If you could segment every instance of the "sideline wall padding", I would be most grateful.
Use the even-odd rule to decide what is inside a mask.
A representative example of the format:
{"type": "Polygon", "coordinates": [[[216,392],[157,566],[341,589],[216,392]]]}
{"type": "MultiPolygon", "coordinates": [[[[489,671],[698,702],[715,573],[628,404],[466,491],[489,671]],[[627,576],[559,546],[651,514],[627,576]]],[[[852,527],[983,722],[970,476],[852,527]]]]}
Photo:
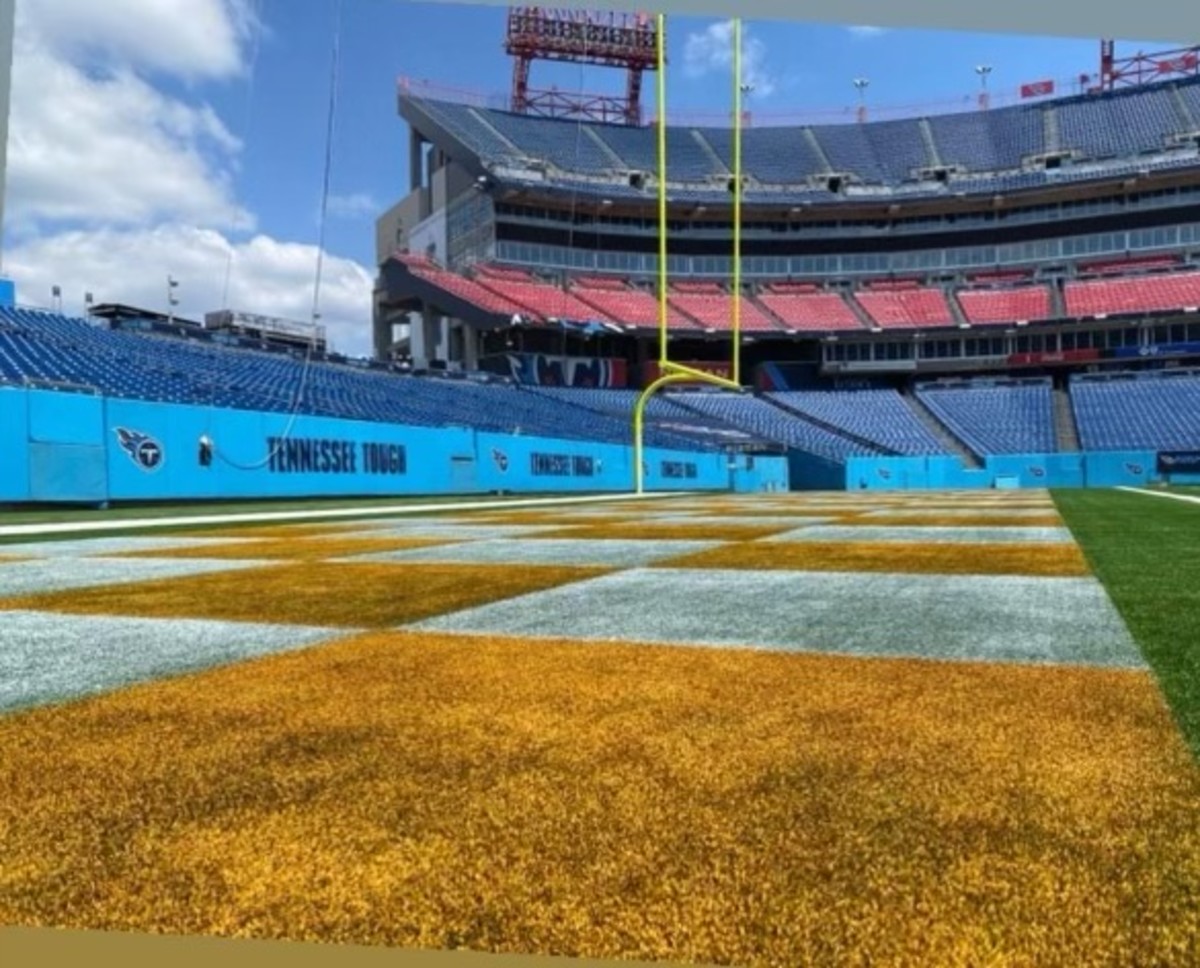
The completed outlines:
{"type": "Polygon", "coordinates": [[[1102,488],[1120,486],[1142,486],[1160,480],[1155,468],[1155,454],[1147,452],[1116,453],[1096,452],[1019,455],[994,455],[986,459],[982,469],[968,469],[957,458],[940,456],[920,457],[851,458],[846,465],[846,487],[850,490],[992,489],[996,486],[997,479],[1014,479],[1021,488],[1102,488]]]}
{"type": "Polygon", "coordinates": [[[25,391],[15,388],[0,387],[0,502],[11,503],[27,502],[31,499],[30,492],[28,446],[28,397],[25,391]]]}
{"type": "MultiPolygon", "coordinates": [[[[4,472],[0,479],[0,501],[79,501],[83,502],[464,494],[504,491],[513,493],[628,492],[633,486],[631,446],[477,432],[466,428],[428,428],[114,399],[71,393],[15,388],[0,390],[0,443],[4,448],[4,472]],[[214,444],[211,464],[201,465],[200,437],[207,436],[214,444]]],[[[755,457],[753,472],[741,456],[732,468],[727,454],[646,449],[646,484],[648,490],[718,490],[787,487],[787,462],[781,457],[755,457]]]]}

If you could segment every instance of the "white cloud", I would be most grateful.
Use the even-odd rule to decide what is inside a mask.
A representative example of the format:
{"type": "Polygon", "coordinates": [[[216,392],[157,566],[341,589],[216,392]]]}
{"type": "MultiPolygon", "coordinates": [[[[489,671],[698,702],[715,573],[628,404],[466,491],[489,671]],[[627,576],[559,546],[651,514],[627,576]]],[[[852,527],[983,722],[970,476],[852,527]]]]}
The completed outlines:
{"type": "MultiPolygon", "coordinates": [[[[698,78],[714,72],[730,73],[733,66],[733,21],[722,21],[711,24],[706,30],[690,33],[685,41],[684,66],[686,76],[698,78]]],[[[743,25],[742,32],[742,74],[744,83],[751,85],[757,97],[769,97],[776,91],[777,83],[766,67],[766,46],[743,25]]]]}
{"type": "MultiPolygon", "coordinates": [[[[176,225],[134,230],[109,229],[62,232],[19,245],[8,253],[5,269],[15,280],[22,303],[48,305],[52,286],[61,286],[65,311],[83,313],[84,294],[91,291],[97,303],[118,302],[166,312],[166,276],[178,279],[179,316],[196,319],[213,310],[231,308],[305,322],[311,318],[318,251],[316,246],[283,242],[261,235],[244,242],[232,242],[217,231],[176,225]],[[228,273],[228,299],[224,289],[228,273]]],[[[366,269],[352,261],[325,255],[319,309],[332,346],[350,355],[369,355],[373,279],[366,269]]]]}
{"type": "Polygon", "coordinates": [[[166,217],[223,227],[251,228],[254,220],[233,198],[232,172],[240,144],[208,105],[193,105],[165,95],[125,68],[95,76],[56,56],[27,35],[19,35],[15,44],[9,153],[9,226],[22,235],[38,223],[55,222],[146,224],[166,217]]]}
{"type": "Polygon", "coordinates": [[[257,27],[257,5],[250,0],[54,0],[18,3],[18,30],[36,38],[42,46],[74,61],[86,60],[110,66],[118,64],[191,79],[229,78],[243,70],[243,49],[257,27]]]}
{"type": "Polygon", "coordinates": [[[383,212],[383,206],[368,193],[354,193],[342,195],[331,195],[328,201],[328,213],[333,217],[349,219],[356,219],[368,217],[373,218],[383,212]]]}
{"type": "MultiPolygon", "coordinates": [[[[65,310],[82,313],[85,291],[99,300],[164,309],[166,275],[180,279],[181,315],[199,319],[207,311],[227,307],[304,321],[311,318],[317,247],[255,234],[255,217],[238,197],[236,177],[241,145],[215,111],[194,94],[176,95],[152,82],[154,73],[197,83],[243,75],[259,0],[38,0],[20,4],[15,44],[4,274],[15,280],[22,303],[48,304],[52,285],[62,286],[65,310]]],[[[320,309],[333,346],[350,354],[369,354],[373,277],[364,266],[326,253],[320,309]]],[[[351,195],[336,201],[337,211],[360,210],[367,197],[351,195]]]]}
{"type": "Polygon", "coordinates": [[[861,25],[847,27],[848,32],[853,36],[857,38],[864,39],[880,36],[887,33],[888,29],[884,27],[861,25]]]}

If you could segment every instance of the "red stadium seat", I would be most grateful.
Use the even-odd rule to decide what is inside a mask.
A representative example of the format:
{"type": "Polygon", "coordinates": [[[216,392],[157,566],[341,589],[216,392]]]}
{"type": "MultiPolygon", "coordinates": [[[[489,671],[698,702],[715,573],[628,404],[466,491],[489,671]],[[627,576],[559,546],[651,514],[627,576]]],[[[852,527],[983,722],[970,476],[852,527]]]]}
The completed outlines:
{"type": "Polygon", "coordinates": [[[814,285],[782,283],[774,285],[758,295],[758,301],[783,322],[787,328],[797,331],[814,332],[864,330],[863,325],[841,295],[836,293],[818,291],[814,285]]]}
{"type": "Polygon", "coordinates": [[[1028,286],[1015,288],[960,290],[957,296],[966,318],[972,325],[999,325],[1049,319],[1053,314],[1050,292],[1047,286],[1028,286]]]}
{"type": "Polygon", "coordinates": [[[1186,309],[1200,307],[1200,271],[1176,274],[1101,280],[1068,282],[1064,288],[1066,311],[1069,316],[1076,317],[1186,309]]]}
{"type": "Polygon", "coordinates": [[[482,286],[502,297],[520,305],[546,319],[562,319],[578,322],[597,320],[610,322],[610,317],[600,309],[579,299],[574,293],[551,284],[527,278],[523,280],[506,277],[502,279],[494,276],[480,276],[478,280],[482,286]]]}
{"type": "MultiPolygon", "coordinates": [[[[574,294],[598,312],[623,325],[641,328],[653,328],[658,326],[659,307],[657,298],[645,290],[629,288],[618,291],[605,288],[575,288],[574,294]]],[[[696,330],[698,325],[668,305],[668,328],[680,330],[696,330]]]]}
{"type": "MultiPolygon", "coordinates": [[[[715,291],[709,290],[696,290],[681,283],[668,300],[673,307],[693,318],[703,327],[710,330],[728,330],[732,329],[733,296],[717,287],[715,291]]],[[[781,328],[755,304],[742,295],[740,306],[741,328],[746,331],[769,332],[780,332],[781,328]]]]}
{"type": "Polygon", "coordinates": [[[920,328],[954,326],[956,322],[944,293],[940,289],[919,287],[914,284],[905,283],[901,284],[884,284],[855,294],[859,304],[880,328],[920,328]]]}

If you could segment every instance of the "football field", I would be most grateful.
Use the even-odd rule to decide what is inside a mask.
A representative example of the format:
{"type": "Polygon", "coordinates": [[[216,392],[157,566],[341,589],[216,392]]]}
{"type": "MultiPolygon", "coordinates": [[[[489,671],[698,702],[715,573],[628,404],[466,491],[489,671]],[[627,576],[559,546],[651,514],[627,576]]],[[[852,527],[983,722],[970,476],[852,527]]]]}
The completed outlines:
{"type": "Polygon", "coordinates": [[[642,504],[480,509],[317,524],[265,525],[4,544],[0,559],[0,923],[135,930],[744,965],[1195,965],[1200,924],[1200,675],[1200,601],[1195,600],[1200,507],[1132,494],[1019,491],[946,494],[796,494],[688,496],[642,504]]]}

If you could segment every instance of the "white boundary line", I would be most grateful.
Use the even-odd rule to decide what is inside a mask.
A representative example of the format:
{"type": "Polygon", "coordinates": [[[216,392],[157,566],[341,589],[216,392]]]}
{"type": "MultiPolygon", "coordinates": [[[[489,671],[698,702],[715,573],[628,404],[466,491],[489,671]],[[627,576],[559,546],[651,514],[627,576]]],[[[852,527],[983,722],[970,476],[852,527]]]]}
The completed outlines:
{"type": "Polygon", "coordinates": [[[1139,488],[1124,486],[1119,486],[1117,489],[1125,492],[1175,500],[1187,503],[1200,504],[1200,497],[1196,496],[1179,494],[1169,492],[1155,491],[1139,488]]]}
{"type": "Polygon", "coordinates": [[[350,519],[474,510],[504,509],[662,499],[708,492],[663,492],[641,495],[627,494],[556,498],[527,499],[431,504],[359,507],[300,511],[256,512],[239,514],[108,520],[0,526],[0,537],[12,537],[86,533],[242,523],[286,522],[319,519],[350,519]]]}

